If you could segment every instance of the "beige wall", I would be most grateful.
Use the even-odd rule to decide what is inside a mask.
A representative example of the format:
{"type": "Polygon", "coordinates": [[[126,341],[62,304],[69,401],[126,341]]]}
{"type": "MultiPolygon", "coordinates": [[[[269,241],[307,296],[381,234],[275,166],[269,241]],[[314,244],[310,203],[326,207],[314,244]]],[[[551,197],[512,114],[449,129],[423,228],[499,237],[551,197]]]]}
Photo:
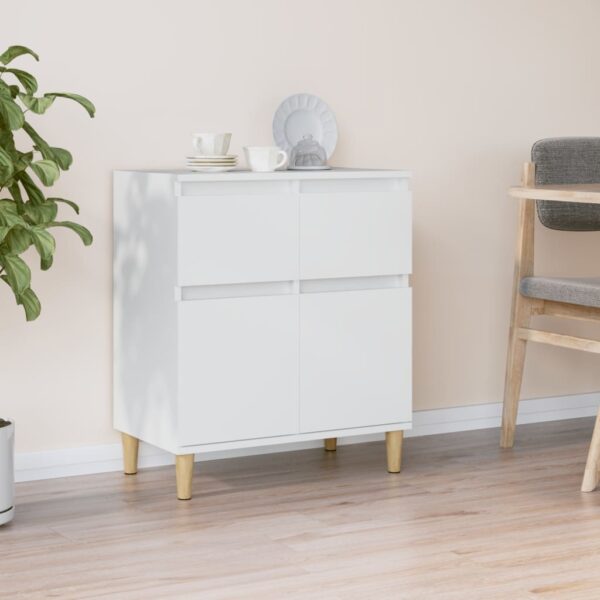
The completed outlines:
{"type": "MultiPolygon", "coordinates": [[[[344,0],[116,1],[90,2],[56,0],[52,2],[6,3],[3,42],[29,45],[41,54],[41,64],[21,63],[34,68],[44,91],[76,91],[92,97],[99,111],[92,122],[75,105],[56,103],[39,127],[53,143],[72,149],[77,160],[56,191],[82,204],[81,220],[95,232],[95,245],[85,250],[68,231],[57,234],[59,246],[53,270],[35,274],[35,285],[44,305],[40,320],[26,325],[7,288],[0,290],[0,414],[18,419],[17,450],[22,452],[115,442],[111,424],[111,170],[118,168],[180,167],[194,130],[231,130],[235,153],[245,144],[271,143],[271,118],[279,102],[290,93],[307,91],[323,97],[336,113],[340,134],[334,165],[407,168],[414,170],[415,222],[415,407],[419,409],[496,402],[501,399],[515,229],[516,205],[504,192],[515,181],[532,141],[545,136],[600,134],[600,58],[597,41],[600,3],[589,0],[471,0],[344,0]]],[[[534,348],[528,362],[524,394],[531,397],[600,389],[597,364],[592,357],[566,351],[534,348]]],[[[539,266],[544,273],[594,274],[600,239],[596,234],[541,233],[538,246],[548,254],[539,266]]]]}

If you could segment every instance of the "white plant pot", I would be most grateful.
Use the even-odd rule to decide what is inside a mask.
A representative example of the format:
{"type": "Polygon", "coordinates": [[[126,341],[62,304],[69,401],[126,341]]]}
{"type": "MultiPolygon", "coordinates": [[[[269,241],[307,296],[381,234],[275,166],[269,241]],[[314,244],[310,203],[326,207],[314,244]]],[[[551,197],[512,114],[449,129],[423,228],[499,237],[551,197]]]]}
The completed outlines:
{"type": "Polygon", "coordinates": [[[8,426],[0,428],[0,525],[7,523],[12,520],[14,513],[14,422],[11,422],[8,426]]]}

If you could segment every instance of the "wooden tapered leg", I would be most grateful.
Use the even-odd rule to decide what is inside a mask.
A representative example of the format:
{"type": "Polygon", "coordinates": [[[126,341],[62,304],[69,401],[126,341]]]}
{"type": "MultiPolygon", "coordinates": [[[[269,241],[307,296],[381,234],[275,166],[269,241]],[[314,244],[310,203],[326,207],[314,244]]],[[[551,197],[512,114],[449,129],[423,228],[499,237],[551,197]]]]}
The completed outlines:
{"type": "Polygon", "coordinates": [[[121,433],[123,451],[124,473],[127,475],[132,475],[137,473],[138,454],[139,446],[139,440],[136,438],[125,433],[121,433]]]}
{"type": "MultiPolygon", "coordinates": [[[[534,261],[534,238],[535,200],[523,199],[520,201],[519,218],[519,224],[513,281],[513,291],[505,381],[501,436],[500,445],[504,448],[509,448],[513,446],[521,385],[527,342],[518,337],[518,329],[528,326],[537,302],[521,295],[519,290],[522,278],[533,275],[534,261]]],[[[535,164],[525,162],[522,180],[525,187],[534,186],[535,176],[535,164]]]]}
{"type": "Polygon", "coordinates": [[[401,470],[403,437],[403,431],[394,431],[385,433],[387,460],[387,469],[389,473],[399,473],[401,470]]]}
{"type": "Polygon", "coordinates": [[[599,480],[600,458],[600,409],[596,418],[595,425],[589,450],[585,469],[581,489],[581,491],[586,492],[594,491],[598,484],[599,480]]]}
{"type": "Polygon", "coordinates": [[[511,327],[507,357],[503,406],[501,436],[500,444],[502,448],[511,448],[514,442],[517,414],[526,353],[527,342],[517,337],[517,326],[513,323],[511,327]]]}
{"type": "Polygon", "coordinates": [[[325,450],[331,452],[336,451],[337,447],[337,438],[326,438],[324,441],[324,446],[325,450]]]}
{"type": "Polygon", "coordinates": [[[185,455],[176,455],[176,476],[177,498],[180,500],[189,500],[192,496],[192,484],[194,461],[194,454],[189,454],[185,455]]]}

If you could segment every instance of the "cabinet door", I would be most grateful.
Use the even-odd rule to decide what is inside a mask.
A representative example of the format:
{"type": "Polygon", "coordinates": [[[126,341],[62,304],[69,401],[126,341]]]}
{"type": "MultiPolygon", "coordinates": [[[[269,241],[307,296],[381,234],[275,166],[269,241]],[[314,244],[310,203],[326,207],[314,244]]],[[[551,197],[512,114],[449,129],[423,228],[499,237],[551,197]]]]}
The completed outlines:
{"type": "Polygon", "coordinates": [[[179,308],[179,370],[178,441],[180,445],[188,445],[248,439],[298,433],[298,295],[283,296],[237,298],[180,302],[179,308]]]}
{"type": "Polygon", "coordinates": [[[300,198],[300,278],[308,279],[404,274],[411,273],[411,197],[408,191],[390,192],[349,192],[324,194],[320,193],[302,194],[300,198]]]}
{"type": "Polygon", "coordinates": [[[293,280],[298,278],[298,201],[295,195],[284,193],[267,194],[186,196],[178,198],[178,282],[180,286],[293,280]]]}
{"type": "Polygon", "coordinates": [[[411,289],[394,289],[305,294],[300,297],[300,432],[321,431],[411,421],[411,289]]]}

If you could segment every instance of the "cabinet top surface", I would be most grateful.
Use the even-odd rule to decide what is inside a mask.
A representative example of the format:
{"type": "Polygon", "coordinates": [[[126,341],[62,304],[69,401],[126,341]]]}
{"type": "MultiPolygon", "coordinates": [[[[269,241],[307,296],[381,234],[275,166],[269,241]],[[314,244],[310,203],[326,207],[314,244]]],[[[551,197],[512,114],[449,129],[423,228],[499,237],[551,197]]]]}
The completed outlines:
{"type": "Polygon", "coordinates": [[[308,171],[286,170],[263,173],[240,169],[218,173],[200,173],[183,170],[116,170],[115,173],[123,172],[143,175],[160,174],[173,176],[178,181],[196,182],[209,181],[253,181],[276,180],[345,179],[410,178],[412,174],[407,170],[362,169],[348,168],[333,168],[328,170],[318,171],[308,171]]]}

